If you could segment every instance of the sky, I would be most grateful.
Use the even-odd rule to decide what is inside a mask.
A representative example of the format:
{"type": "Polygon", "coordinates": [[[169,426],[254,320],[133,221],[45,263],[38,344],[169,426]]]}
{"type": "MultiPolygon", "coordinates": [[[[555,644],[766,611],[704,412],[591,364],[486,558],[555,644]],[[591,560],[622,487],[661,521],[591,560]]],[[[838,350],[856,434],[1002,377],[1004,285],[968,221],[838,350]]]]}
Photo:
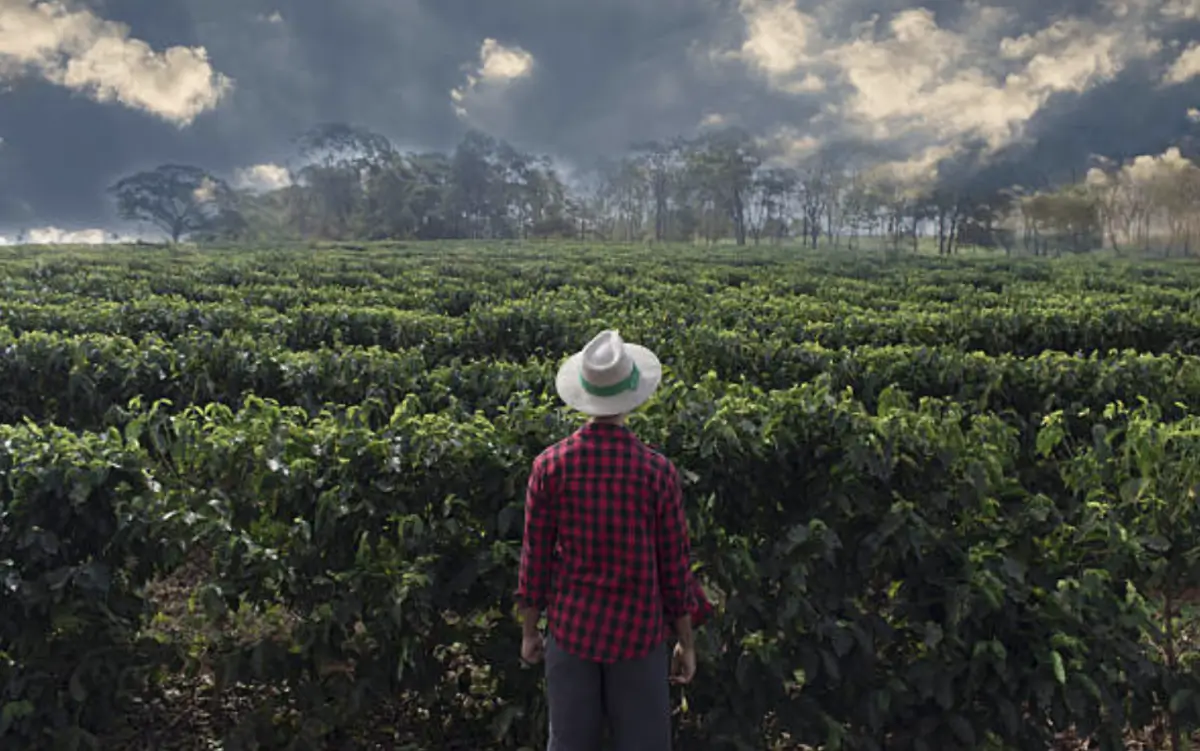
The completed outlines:
{"type": "Polygon", "coordinates": [[[0,0],[0,234],[38,227],[45,237],[101,240],[118,225],[104,188],[123,175],[167,162],[197,164],[243,185],[271,186],[284,177],[291,138],[319,122],[349,122],[383,133],[403,149],[450,149],[468,128],[479,128],[518,146],[578,166],[626,150],[631,143],[722,125],[741,125],[797,161],[819,151],[864,150],[902,177],[1011,183],[1084,172],[1093,153],[1121,159],[1162,153],[1191,130],[1200,98],[1200,0],[1018,0],[1011,2],[864,0],[283,0],[0,0]]]}

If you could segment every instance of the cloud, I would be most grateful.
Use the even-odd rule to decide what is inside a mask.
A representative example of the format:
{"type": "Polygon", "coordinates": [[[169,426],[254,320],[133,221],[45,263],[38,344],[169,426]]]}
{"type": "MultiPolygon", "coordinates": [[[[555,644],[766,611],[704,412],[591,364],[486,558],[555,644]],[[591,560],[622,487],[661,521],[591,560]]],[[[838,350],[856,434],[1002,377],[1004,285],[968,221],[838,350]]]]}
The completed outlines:
{"type": "Polygon", "coordinates": [[[1016,16],[1003,8],[967,4],[957,26],[943,25],[928,8],[908,8],[895,13],[883,24],[878,15],[840,39],[831,22],[799,10],[791,0],[742,0],[740,7],[746,39],[732,56],[765,75],[771,86],[780,93],[805,96],[828,87],[831,94],[822,114],[811,122],[806,140],[826,133],[843,139],[848,133],[866,142],[898,144],[905,157],[886,166],[893,174],[932,179],[939,163],[973,148],[988,156],[1020,140],[1029,121],[1057,95],[1081,93],[1113,80],[1132,62],[1153,57],[1163,46],[1141,29],[1145,11],[1131,6],[1113,11],[1107,21],[1063,16],[1045,26],[1019,35],[1004,35],[1016,16]]]}
{"type": "Polygon", "coordinates": [[[266,163],[235,170],[233,181],[233,185],[236,189],[254,192],[267,192],[284,188],[292,184],[291,175],[288,169],[276,164],[266,163]]]}
{"type": "Polygon", "coordinates": [[[206,176],[201,180],[199,185],[192,192],[194,200],[200,203],[206,203],[215,199],[217,194],[217,183],[211,178],[206,176]]]}
{"type": "Polygon", "coordinates": [[[27,233],[27,242],[31,244],[103,244],[111,240],[111,235],[100,229],[94,229],[71,231],[53,227],[31,229],[27,233]]]}
{"type": "Polygon", "coordinates": [[[1106,159],[1101,167],[1093,167],[1086,173],[1085,182],[1090,187],[1098,189],[1118,189],[1122,188],[1140,190],[1163,188],[1172,189],[1176,184],[1175,179],[1196,170],[1196,165],[1184,156],[1178,147],[1171,147],[1161,154],[1155,155],[1140,155],[1118,167],[1106,159]]]}
{"type": "Polygon", "coordinates": [[[533,66],[533,57],[526,51],[518,47],[507,48],[490,38],[483,42],[480,53],[481,66],[478,73],[484,82],[506,81],[523,77],[529,74],[533,66]]]}
{"type": "Polygon", "coordinates": [[[1162,15],[1169,18],[1185,20],[1191,20],[1200,18],[1200,0],[1168,0],[1161,9],[1162,15]]]}
{"type": "Polygon", "coordinates": [[[780,90],[791,93],[821,92],[825,87],[824,81],[816,74],[803,68],[818,62],[817,51],[822,42],[816,18],[799,10],[794,3],[787,0],[741,0],[740,7],[745,19],[748,34],[739,51],[734,55],[766,75],[771,84],[780,90]]]}
{"type": "Polygon", "coordinates": [[[32,74],[58,85],[84,93],[99,102],[116,101],[182,126],[191,124],[198,115],[214,108],[232,88],[233,80],[213,70],[204,47],[174,46],[157,53],[146,42],[130,37],[127,26],[98,18],[89,10],[70,10],[60,2],[30,2],[26,0],[0,0],[0,79],[32,74]]]}
{"type": "Polygon", "coordinates": [[[480,48],[478,65],[467,75],[465,84],[451,90],[450,94],[457,114],[464,118],[469,116],[470,100],[487,98],[494,102],[496,94],[512,82],[529,76],[532,72],[535,62],[533,56],[527,51],[517,46],[509,47],[503,45],[493,38],[486,38],[480,48]]]}
{"type": "Polygon", "coordinates": [[[1172,85],[1185,83],[1200,75],[1200,44],[1192,43],[1180,54],[1168,69],[1163,78],[1163,84],[1172,85]]]}
{"type": "Polygon", "coordinates": [[[820,140],[794,126],[782,126],[772,134],[761,139],[762,143],[773,157],[767,161],[773,166],[777,165],[784,166],[801,162],[816,154],[820,148],[821,144],[820,140]]]}
{"type": "Polygon", "coordinates": [[[1122,169],[1134,182],[1151,182],[1165,175],[1174,174],[1181,170],[1194,166],[1189,160],[1182,156],[1179,148],[1173,147],[1160,155],[1140,155],[1122,169]]]}
{"type": "Polygon", "coordinates": [[[35,245],[54,245],[61,244],[84,245],[98,245],[136,242],[137,238],[122,235],[101,229],[68,230],[52,226],[26,230],[21,236],[11,237],[0,235],[0,245],[30,244],[35,245]]]}
{"type": "Polygon", "coordinates": [[[988,188],[1053,181],[1086,170],[1093,152],[1124,159],[1161,152],[1196,127],[1184,114],[1200,104],[1200,78],[1169,86],[1157,86],[1197,34],[1199,0],[609,0],[515,0],[505,3],[464,0],[152,0],[64,0],[57,6],[0,0],[0,134],[0,228],[118,226],[105,187],[123,175],[164,163],[193,164],[225,176],[282,159],[290,139],[318,122],[352,122],[387,135],[405,150],[451,150],[468,127],[479,128],[530,152],[549,153],[583,170],[601,156],[619,156],[633,143],[732,124],[779,144],[793,160],[832,154],[863,170],[875,163],[988,188]],[[168,65],[167,50],[177,45],[202,73],[156,92],[149,105],[183,118],[198,102],[209,108],[186,129],[143,114],[147,106],[106,106],[64,85],[5,85],[17,76],[63,80],[69,61],[84,56],[100,38],[116,40],[128,54],[122,80],[138,78],[145,59],[168,65]],[[46,39],[18,62],[9,47],[46,39]],[[236,95],[213,81],[236,79],[236,95]],[[204,92],[226,90],[217,103],[204,92]]]}

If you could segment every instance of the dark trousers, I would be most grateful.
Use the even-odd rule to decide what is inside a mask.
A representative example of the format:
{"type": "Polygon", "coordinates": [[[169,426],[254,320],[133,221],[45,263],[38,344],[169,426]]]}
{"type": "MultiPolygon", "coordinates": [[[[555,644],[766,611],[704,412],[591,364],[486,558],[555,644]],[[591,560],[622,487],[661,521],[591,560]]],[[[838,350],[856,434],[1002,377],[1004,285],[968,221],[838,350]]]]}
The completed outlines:
{"type": "Polygon", "coordinates": [[[600,751],[603,734],[603,721],[607,717],[613,740],[612,751],[671,751],[671,716],[669,686],[669,659],[665,641],[643,658],[607,664],[580,659],[561,649],[552,638],[547,638],[545,661],[550,719],[550,739],[547,751],[600,751]]]}

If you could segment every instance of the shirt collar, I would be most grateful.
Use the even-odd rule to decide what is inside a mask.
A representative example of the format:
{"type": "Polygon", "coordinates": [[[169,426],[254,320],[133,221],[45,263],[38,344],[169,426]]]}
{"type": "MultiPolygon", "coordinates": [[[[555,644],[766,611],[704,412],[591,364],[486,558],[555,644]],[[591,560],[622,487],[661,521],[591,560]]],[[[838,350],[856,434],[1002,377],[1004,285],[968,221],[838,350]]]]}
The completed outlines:
{"type": "Polygon", "coordinates": [[[630,435],[632,434],[627,425],[620,425],[609,423],[604,423],[589,421],[580,428],[580,432],[591,434],[616,435],[630,435]]]}

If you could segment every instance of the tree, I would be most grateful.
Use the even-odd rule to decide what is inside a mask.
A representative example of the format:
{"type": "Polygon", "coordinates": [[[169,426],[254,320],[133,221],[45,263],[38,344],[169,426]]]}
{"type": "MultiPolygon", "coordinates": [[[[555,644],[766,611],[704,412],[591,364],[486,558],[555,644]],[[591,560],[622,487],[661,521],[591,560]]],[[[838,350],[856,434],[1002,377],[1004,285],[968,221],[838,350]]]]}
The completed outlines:
{"type": "Polygon", "coordinates": [[[960,238],[960,229],[967,207],[961,195],[957,190],[945,189],[935,189],[926,196],[922,209],[924,214],[933,218],[936,224],[939,255],[953,255],[960,238]]]}
{"type": "Polygon", "coordinates": [[[472,130],[467,133],[456,148],[450,161],[451,189],[448,199],[454,216],[458,236],[473,239],[503,237],[507,234],[504,226],[507,213],[503,204],[504,180],[499,167],[497,153],[499,146],[496,140],[481,132],[472,130]]]}
{"type": "MultiPolygon", "coordinates": [[[[1045,174],[1027,189],[1015,184],[1012,168],[983,172],[975,162],[921,169],[858,141],[831,142],[811,153],[792,138],[758,140],[739,128],[703,131],[698,135],[631,144],[628,152],[598,159],[591,169],[570,170],[570,188],[548,156],[529,153],[481,131],[469,131],[451,152],[402,153],[384,136],[358,126],[329,122],[306,131],[293,142],[300,158],[288,174],[289,185],[263,192],[233,194],[221,181],[195,167],[168,166],[128,178],[112,188],[125,217],[153,221],[173,239],[262,241],[316,238],[335,240],[480,239],[573,237],[625,241],[782,242],[788,235],[815,247],[823,234],[834,249],[847,237],[850,250],[865,236],[892,250],[917,249],[922,236],[936,237],[940,254],[953,255],[962,245],[1014,250],[1024,233],[1026,248],[1037,254],[1086,251],[1110,242],[1115,250],[1191,255],[1200,241],[1200,167],[1191,157],[1200,153],[1200,140],[1120,163],[1104,160],[1081,181],[1079,174],[1045,174]]],[[[1038,177],[1027,166],[1021,175],[1038,177]]]]}
{"type": "Polygon", "coordinates": [[[310,129],[295,139],[305,165],[299,171],[300,182],[306,187],[308,200],[295,206],[306,214],[296,218],[305,226],[311,225],[316,235],[330,239],[344,239],[372,234],[367,225],[368,183],[395,165],[400,156],[386,137],[362,127],[341,123],[325,123],[310,129]]]}
{"type": "Polygon", "coordinates": [[[234,193],[226,183],[200,168],[192,166],[168,164],[124,178],[108,189],[116,201],[119,215],[122,219],[150,222],[167,234],[173,244],[187,235],[214,227],[218,224],[232,221],[228,215],[234,211],[234,193]]]}
{"type": "Polygon", "coordinates": [[[389,138],[362,127],[343,123],[323,123],[302,133],[297,140],[302,156],[311,164],[319,164],[326,167],[351,167],[366,168],[386,162],[397,153],[389,138]]]}
{"type": "Polygon", "coordinates": [[[848,247],[854,251],[856,238],[865,232],[869,236],[875,236],[881,214],[882,198],[872,182],[861,172],[855,172],[848,176],[842,198],[842,215],[845,228],[850,230],[848,247]]]}
{"type": "Polygon", "coordinates": [[[601,203],[600,210],[608,216],[605,234],[608,239],[629,242],[643,239],[646,233],[645,226],[650,195],[650,185],[642,163],[637,158],[627,157],[616,161],[605,160],[600,166],[602,185],[599,197],[601,203]]]}
{"type": "Polygon", "coordinates": [[[1047,255],[1052,248],[1056,251],[1066,250],[1077,253],[1093,250],[1103,243],[1101,210],[1095,197],[1079,186],[1070,186],[1061,190],[1050,192],[1040,192],[1021,198],[1020,207],[1024,220],[1026,244],[1035,255],[1047,255]]]}
{"type": "MultiPolygon", "coordinates": [[[[808,159],[800,179],[802,234],[807,239],[811,247],[816,248],[821,234],[822,222],[829,219],[833,213],[831,205],[836,198],[833,186],[831,165],[823,158],[808,159]]],[[[830,221],[830,234],[834,229],[830,221]]]]}
{"type": "Polygon", "coordinates": [[[1003,221],[1013,212],[1013,196],[1006,191],[968,196],[965,200],[964,212],[960,215],[955,243],[990,248],[1002,247],[1006,253],[1011,253],[1013,242],[1013,231],[1003,226],[1003,221]]]}
{"type": "Polygon", "coordinates": [[[433,239],[453,236],[455,224],[450,211],[450,197],[452,189],[452,166],[448,157],[440,152],[409,155],[408,162],[414,182],[408,196],[410,210],[417,219],[416,239],[433,239]]]}
{"type": "Polygon", "coordinates": [[[690,146],[688,163],[689,173],[695,184],[709,214],[705,235],[710,242],[716,237],[726,222],[738,245],[745,245],[748,233],[747,204],[754,187],[754,176],[763,162],[763,155],[748,133],[740,129],[731,128],[704,135],[690,146]]]}
{"type": "Polygon", "coordinates": [[[766,169],[756,176],[755,185],[757,200],[751,205],[750,218],[750,233],[757,246],[764,234],[778,243],[786,235],[790,221],[790,204],[800,185],[800,177],[795,169],[775,167],[766,169]]]}
{"type": "Polygon", "coordinates": [[[1152,246],[1157,245],[1168,254],[1177,249],[1186,256],[1192,252],[1196,233],[1200,228],[1200,168],[1174,146],[1158,156],[1140,156],[1120,166],[1103,159],[1087,175],[1083,188],[1098,203],[1105,231],[1115,252],[1120,252],[1124,245],[1138,245],[1143,252],[1149,252],[1152,246]]]}
{"type": "Polygon", "coordinates": [[[671,198],[682,177],[684,169],[683,157],[687,144],[681,139],[677,138],[667,142],[653,141],[635,144],[633,148],[640,172],[647,179],[654,220],[654,241],[661,242],[667,240],[670,228],[671,208],[671,198]]]}

